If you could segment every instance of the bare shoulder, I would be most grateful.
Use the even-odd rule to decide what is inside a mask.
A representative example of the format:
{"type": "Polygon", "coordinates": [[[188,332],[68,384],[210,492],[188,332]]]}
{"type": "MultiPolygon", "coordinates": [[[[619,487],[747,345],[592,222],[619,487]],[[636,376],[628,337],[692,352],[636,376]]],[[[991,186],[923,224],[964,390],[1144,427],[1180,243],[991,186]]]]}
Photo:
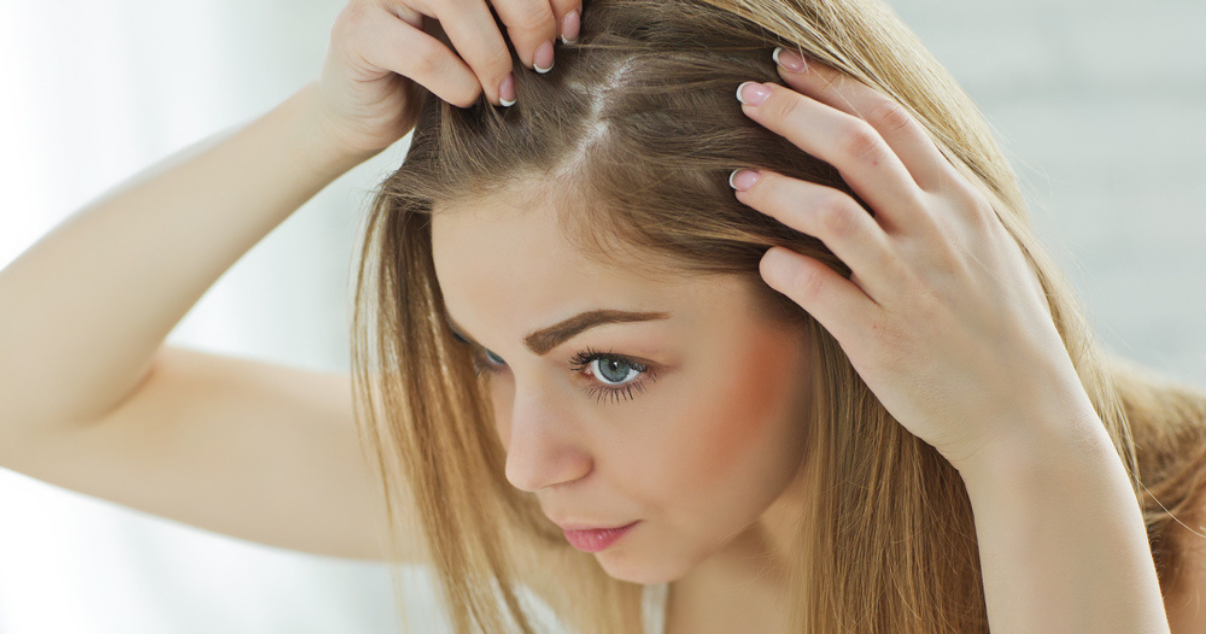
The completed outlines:
{"type": "Polygon", "coordinates": [[[350,377],[180,348],[163,347],[143,383],[115,409],[100,420],[22,440],[18,451],[6,458],[2,466],[58,486],[219,533],[282,548],[323,555],[372,560],[382,559],[381,539],[384,513],[380,487],[363,451],[354,418],[350,377]]]}

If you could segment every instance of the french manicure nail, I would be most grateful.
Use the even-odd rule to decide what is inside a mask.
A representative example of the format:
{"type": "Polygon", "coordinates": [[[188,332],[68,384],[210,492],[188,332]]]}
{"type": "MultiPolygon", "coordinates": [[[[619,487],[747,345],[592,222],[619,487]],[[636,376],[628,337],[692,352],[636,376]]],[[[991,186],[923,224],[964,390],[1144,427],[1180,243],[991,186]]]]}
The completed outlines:
{"type": "Polygon", "coordinates": [[[499,95],[501,104],[508,107],[516,104],[516,99],[514,83],[514,75],[512,71],[504,78],[500,84],[499,91],[499,95]]]}
{"type": "Polygon", "coordinates": [[[554,63],[554,43],[550,40],[541,44],[536,51],[533,60],[533,67],[538,73],[545,74],[552,70],[554,63]]]}
{"type": "Polygon", "coordinates": [[[757,171],[746,169],[737,169],[730,174],[729,183],[732,188],[738,191],[744,191],[750,188],[760,179],[760,175],[757,171]]]}
{"type": "Polygon", "coordinates": [[[747,81],[739,85],[737,91],[737,98],[741,103],[754,106],[761,105],[769,96],[771,92],[770,88],[759,83],[751,81],[747,81]]]}
{"type": "Polygon", "coordinates": [[[572,44],[577,43],[580,31],[580,14],[578,10],[573,10],[564,17],[562,23],[562,32],[561,39],[564,44],[572,44]]]}
{"type": "Polygon", "coordinates": [[[781,47],[775,47],[772,57],[776,63],[790,71],[798,73],[804,72],[807,68],[807,64],[804,58],[799,54],[794,51],[785,50],[781,47]]]}

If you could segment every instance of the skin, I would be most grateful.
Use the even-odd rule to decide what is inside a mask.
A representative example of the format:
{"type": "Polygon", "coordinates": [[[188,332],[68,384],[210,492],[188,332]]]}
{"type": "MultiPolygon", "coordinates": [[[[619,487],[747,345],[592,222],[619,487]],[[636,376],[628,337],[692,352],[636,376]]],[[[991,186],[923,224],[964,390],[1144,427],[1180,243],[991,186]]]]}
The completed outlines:
{"type": "Polygon", "coordinates": [[[807,441],[811,343],[800,328],[753,317],[757,278],[732,275],[652,276],[642,269],[640,257],[613,266],[591,260],[572,245],[558,225],[556,207],[544,202],[520,209],[509,196],[436,209],[432,223],[434,262],[449,315],[460,332],[492,354],[485,357],[499,436],[507,451],[506,476],[514,486],[535,494],[547,516],[556,523],[608,527],[641,522],[613,546],[595,555],[602,568],[616,578],[642,583],[682,580],[675,588],[681,598],[692,590],[744,577],[751,591],[768,583],[756,582],[767,565],[777,566],[790,523],[781,518],[800,505],[795,479],[807,441]],[[522,343],[526,334],[586,310],[601,308],[672,313],[669,319],[604,325],[586,330],[540,357],[522,343]],[[630,356],[648,364],[641,388],[616,399],[586,392],[604,385],[590,368],[574,369],[572,357],[585,349],[630,356]]]}

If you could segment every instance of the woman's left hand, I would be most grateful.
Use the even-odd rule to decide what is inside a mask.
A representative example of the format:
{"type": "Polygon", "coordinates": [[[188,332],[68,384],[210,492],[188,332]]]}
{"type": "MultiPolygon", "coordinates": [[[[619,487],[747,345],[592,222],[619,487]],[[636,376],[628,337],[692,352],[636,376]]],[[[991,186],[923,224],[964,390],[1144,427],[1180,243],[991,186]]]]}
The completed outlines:
{"type": "Polygon", "coordinates": [[[781,51],[779,73],[789,86],[748,82],[739,88],[745,114],[806,152],[835,166],[851,189],[876,212],[872,217],[854,198],[835,189],[761,170],[752,184],[749,169],[731,178],[740,201],[822,242],[853,271],[848,280],[821,262],[781,247],[772,247],[761,260],[760,273],[769,285],[802,306],[839,342],[857,372],[894,418],[962,470],[984,450],[1070,438],[1079,421],[1098,420],[1054,324],[1042,288],[1016,241],[1003,225],[986,198],[945,159],[920,124],[891,99],[852,78],[810,59],[802,73],[786,69],[794,53],[781,51]]]}

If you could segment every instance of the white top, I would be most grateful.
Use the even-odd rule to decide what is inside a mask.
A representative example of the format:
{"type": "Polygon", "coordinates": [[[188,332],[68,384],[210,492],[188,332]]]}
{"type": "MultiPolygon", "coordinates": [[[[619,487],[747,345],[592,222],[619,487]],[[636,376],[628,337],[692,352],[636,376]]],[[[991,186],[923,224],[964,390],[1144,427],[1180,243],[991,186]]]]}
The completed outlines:
{"type": "Polygon", "coordinates": [[[666,602],[668,595],[669,583],[646,585],[643,592],[642,611],[646,634],[664,634],[665,630],[666,602]]]}

